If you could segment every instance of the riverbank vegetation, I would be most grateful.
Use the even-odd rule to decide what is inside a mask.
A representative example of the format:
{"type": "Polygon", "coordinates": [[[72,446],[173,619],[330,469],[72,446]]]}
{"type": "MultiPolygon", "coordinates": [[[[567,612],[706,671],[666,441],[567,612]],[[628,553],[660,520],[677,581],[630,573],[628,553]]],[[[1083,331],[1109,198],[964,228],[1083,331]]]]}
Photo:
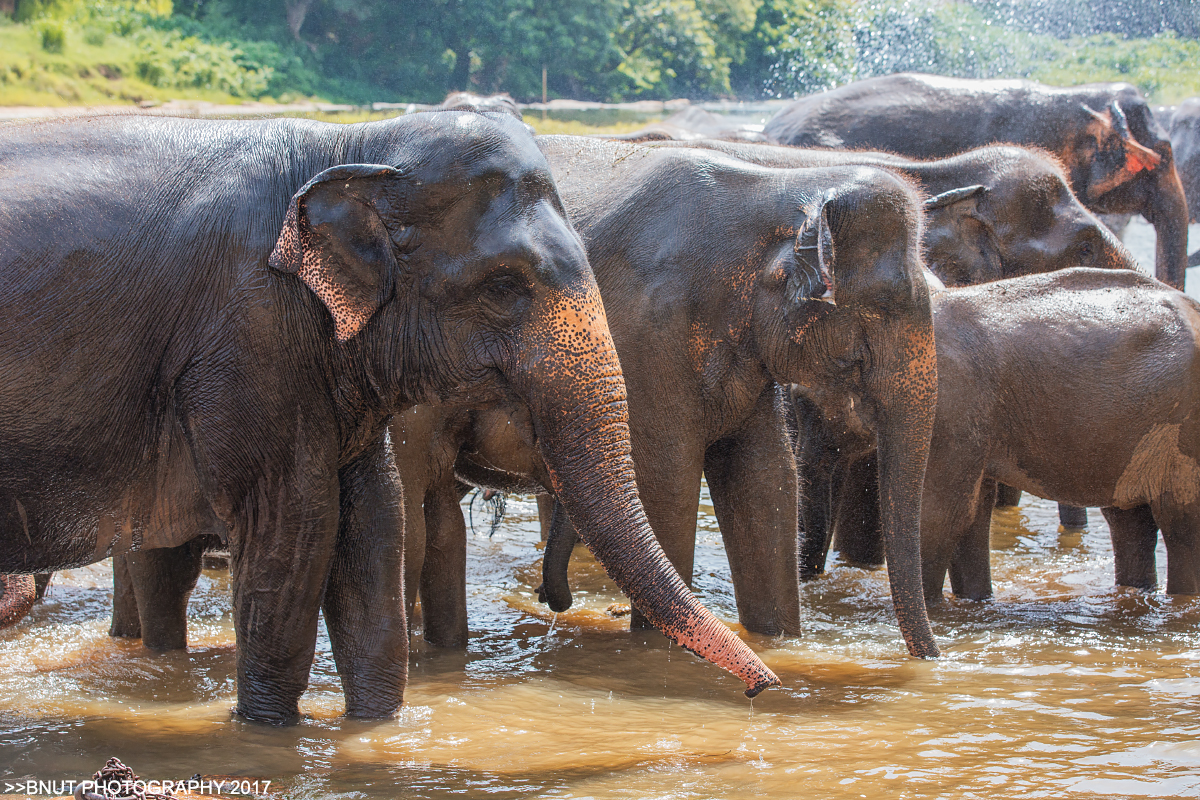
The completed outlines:
{"type": "Polygon", "coordinates": [[[174,98],[234,102],[250,99],[288,101],[312,96],[338,102],[437,102],[451,89],[510,93],[522,102],[541,99],[544,71],[548,96],[610,101],[688,97],[693,99],[789,97],[900,69],[967,77],[1026,77],[1058,84],[1119,80],[1131,81],[1159,103],[1200,93],[1200,9],[1190,0],[1145,3],[1093,0],[569,0],[163,0],[0,0],[0,105],[62,105],[159,101],[174,98]]]}

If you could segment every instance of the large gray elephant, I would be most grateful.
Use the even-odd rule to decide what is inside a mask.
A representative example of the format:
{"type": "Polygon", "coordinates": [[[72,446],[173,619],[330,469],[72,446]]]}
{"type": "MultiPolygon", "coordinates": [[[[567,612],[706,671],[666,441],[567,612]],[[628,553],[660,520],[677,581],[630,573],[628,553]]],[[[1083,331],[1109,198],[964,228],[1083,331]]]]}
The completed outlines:
{"type": "MultiPolygon", "coordinates": [[[[936,293],[934,302],[939,375],[939,399],[922,507],[922,560],[927,604],[940,603],[948,570],[955,596],[978,600],[990,597],[989,536],[992,502],[997,481],[1080,506],[1101,506],[1111,526],[1117,584],[1152,590],[1157,582],[1154,552],[1160,527],[1167,547],[1167,593],[1200,594],[1200,429],[1192,418],[1200,398],[1200,303],[1158,282],[1134,272],[1076,269],[936,293]]],[[[847,399],[827,394],[818,400],[845,458],[857,458],[869,451],[870,439],[847,399]]]]}
{"type": "Polygon", "coordinates": [[[83,565],[121,552],[178,546],[201,534],[220,534],[231,551],[239,714],[274,723],[294,722],[312,661],[319,611],[324,613],[350,716],[387,717],[401,703],[407,671],[399,485],[385,428],[392,413],[432,399],[520,397],[529,407],[555,487],[614,580],[674,640],[740,676],[754,693],[778,680],[732,632],[703,609],[665,559],[638,500],[629,448],[625,386],[586,254],[564,212],[545,159],[524,127],[506,115],[443,112],[346,127],[296,120],[254,122],[105,118],[11,126],[0,141],[0,310],[0,573],[27,573],[83,565]]]}
{"type": "MultiPolygon", "coordinates": [[[[934,387],[927,360],[926,295],[916,243],[920,216],[914,194],[899,179],[876,169],[765,170],[701,150],[670,150],[568,137],[544,137],[539,141],[555,172],[567,210],[589,248],[630,390],[631,442],[641,496],[665,550],[687,580],[691,574],[701,473],[706,474],[731,559],[740,622],[750,630],[766,633],[795,632],[799,626],[795,531],[796,476],[775,382],[832,382],[853,387],[873,410],[881,439],[893,442],[880,469],[889,499],[889,539],[897,612],[911,652],[925,657],[937,653],[912,582],[913,487],[920,483],[922,430],[934,387]]],[[[420,585],[425,637],[434,643],[462,646],[467,635],[462,585],[463,531],[453,474],[429,475],[427,452],[443,453],[440,430],[462,445],[455,473],[476,483],[502,486],[516,474],[535,479],[537,470],[499,455],[504,447],[479,443],[479,423],[468,435],[449,410],[441,416],[399,415],[392,435],[416,448],[417,485],[426,486],[426,545],[408,540],[409,572],[420,585]]],[[[523,426],[495,425],[478,418],[510,437],[523,426]]]]}
{"type": "Polygon", "coordinates": [[[1187,204],[1169,141],[1140,92],[1129,84],[1117,83],[1058,88],[1027,81],[958,79],[907,73],[863,80],[795,101],[766,123],[764,134],[778,142],[797,146],[884,150],[920,158],[941,158],[992,142],[1041,146],[1063,162],[1072,189],[1083,203],[1097,213],[1140,213],[1154,226],[1157,236],[1156,276],[1182,290],[1187,262],[1187,204]]]}
{"type": "MultiPolygon", "coordinates": [[[[715,150],[755,164],[776,167],[816,167],[866,165],[887,168],[911,179],[928,195],[923,242],[927,265],[946,285],[961,286],[1078,266],[1137,269],[1135,258],[1099,219],[1082,205],[1070,190],[1066,174],[1056,162],[1035,149],[1012,146],[986,146],[948,158],[923,161],[867,151],[822,150],[705,140],[683,143],[659,143],[660,147],[695,147],[715,150]]],[[[822,548],[807,547],[801,555],[800,574],[808,579],[824,571],[824,556],[832,534],[844,560],[864,566],[882,565],[875,492],[859,488],[873,482],[874,463],[867,459],[850,466],[851,475],[832,470],[838,454],[830,449],[832,440],[820,430],[821,416],[802,392],[794,394],[793,427],[799,432],[796,443],[806,490],[802,501],[801,527],[810,542],[824,542],[822,548]]],[[[1063,505],[1060,512],[1065,524],[1076,523],[1083,510],[1063,505]]],[[[566,575],[546,575],[546,586],[562,586],[566,575]]],[[[546,549],[555,558],[564,552],[552,538],[546,549]]]]}

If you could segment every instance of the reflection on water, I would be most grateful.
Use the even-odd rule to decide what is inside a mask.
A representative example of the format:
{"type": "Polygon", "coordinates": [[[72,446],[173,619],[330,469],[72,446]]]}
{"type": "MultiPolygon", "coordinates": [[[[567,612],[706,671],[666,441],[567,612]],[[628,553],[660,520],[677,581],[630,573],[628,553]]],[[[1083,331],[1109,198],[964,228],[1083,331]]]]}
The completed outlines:
{"type": "MultiPolygon", "coordinates": [[[[199,772],[272,779],[285,797],[694,798],[721,797],[1175,797],[1200,795],[1200,600],[1114,589],[1107,526],[1094,509],[1087,532],[1059,533],[1054,504],[1026,497],[1022,509],[998,511],[993,531],[994,603],[948,603],[933,624],[945,656],[933,663],[909,659],[893,620],[885,573],[836,566],[802,590],[807,616],[801,638],[745,637],[786,684],[748,702],[737,680],[669,645],[657,634],[633,635],[605,609],[619,598],[593,561],[577,559],[573,569],[576,607],[554,618],[532,595],[537,581],[536,508],[530,499],[510,499],[508,517],[494,537],[469,537],[471,645],[466,653],[442,651],[415,641],[405,710],[399,719],[376,724],[342,719],[342,695],[323,632],[301,725],[280,731],[233,720],[234,656],[226,575],[206,572],[191,604],[190,652],[154,656],[132,643],[108,639],[110,575],[106,564],[73,571],[56,580],[46,600],[17,628],[0,634],[0,779],[80,779],[117,754],[145,778],[179,778],[199,772]]],[[[727,620],[736,619],[728,570],[710,506],[700,516],[696,585],[705,602],[727,620]]]]}

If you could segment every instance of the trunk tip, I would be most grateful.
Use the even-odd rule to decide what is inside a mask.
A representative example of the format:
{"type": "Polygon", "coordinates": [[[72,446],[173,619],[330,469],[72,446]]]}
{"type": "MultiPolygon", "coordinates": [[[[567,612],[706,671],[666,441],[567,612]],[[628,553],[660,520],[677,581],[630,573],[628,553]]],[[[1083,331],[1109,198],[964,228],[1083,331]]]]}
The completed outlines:
{"type": "Polygon", "coordinates": [[[778,677],[770,670],[766,668],[766,673],[761,678],[759,682],[751,686],[744,693],[746,697],[752,699],[765,690],[774,686],[781,686],[782,684],[778,677]]]}

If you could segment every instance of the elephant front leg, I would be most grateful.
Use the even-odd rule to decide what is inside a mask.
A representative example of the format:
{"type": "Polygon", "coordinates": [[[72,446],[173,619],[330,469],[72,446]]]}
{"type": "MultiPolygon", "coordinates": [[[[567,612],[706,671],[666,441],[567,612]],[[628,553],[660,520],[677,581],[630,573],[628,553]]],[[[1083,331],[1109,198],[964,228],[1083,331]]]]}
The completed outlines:
{"type": "MultiPolygon", "coordinates": [[[[962,555],[990,560],[990,552],[979,539],[980,517],[990,520],[990,514],[979,510],[981,488],[987,488],[987,502],[994,503],[995,483],[989,481],[986,487],[979,467],[970,463],[945,464],[931,458],[922,498],[921,533],[922,578],[926,605],[931,607],[944,601],[943,591],[946,575],[964,540],[974,535],[975,539],[963,547],[962,555]]],[[[977,586],[984,573],[977,562],[970,571],[977,586]]],[[[965,563],[961,576],[966,584],[968,578],[965,563]]],[[[990,562],[986,574],[990,590],[990,562]]]]}
{"type": "Polygon", "coordinates": [[[1149,505],[1142,505],[1127,509],[1112,507],[1102,508],[1102,513],[1109,524],[1114,557],[1115,583],[1119,586],[1125,586],[1151,591],[1157,587],[1156,549],[1158,541],[1158,525],[1149,505]]]}
{"type": "Polygon", "coordinates": [[[463,649],[467,647],[469,633],[466,600],[466,527],[460,503],[460,495],[453,473],[431,484],[425,496],[424,510],[425,543],[424,560],[419,579],[424,635],[426,641],[437,646],[463,649]]]}
{"type": "Polygon", "coordinates": [[[362,455],[339,472],[340,510],[338,531],[323,606],[335,662],[343,685],[347,716],[375,718],[390,717],[400,706],[407,680],[408,640],[404,602],[403,525],[403,494],[386,436],[381,438],[362,455]]]}
{"type": "MultiPolygon", "coordinates": [[[[666,556],[685,583],[690,587],[694,568],[695,536],[704,456],[701,444],[674,442],[646,448],[644,456],[638,449],[634,454],[637,485],[650,525],[666,556]]],[[[656,629],[635,605],[630,616],[630,630],[656,629]]]]}
{"type": "Polygon", "coordinates": [[[838,552],[840,560],[853,566],[868,569],[876,569],[885,563],[885,552],[879,504],[879,483],[878,462],[874,455],[853,460],[847,469],[845,479],[838,488],[836,501],[837,509],[833,527],[833,549],[838,552]]]}
{"type": "Polygon", "coordinates": [[[153,549],[130,553],[116,559],[123,562],[124,570],[114,561],[114,597],[113,630],[119,625],[127,629],[131,627],[129,620],[124,617],[129,611],[128,593],[123,583],[128,582],[136,599],[134,606],[143,645],[152,650],[163,651],[186,648],[187,644],[187,603],[202,570],[204,539],[197,538],[176,547],[153,549]]]}
{"type": "Polygon", "coordinates": [[[142,636],[138,605],[132,578],[129,573],[127,554],[113,556],[113,598],[112,617],[109,633],[110,637],[140,639],[142,636]]]}
{"type": "Polygon", "coordinates": [[[990,569],[990,537],[991,511],[996,503],[997,485],[994,480],[984,479],[981,483],[979,498],[975,505],[975,515],[959,542],[950,563],[949,572],[953,594],[959,598],[980,601],[992,597],[993,591],[990,569]]]}
{"type": "Polygon", "coordinates": [[[774,405],[773,391],[762,400],[743,430],[717,441],[707,449],[704,469],[730,565],[740,621],[750,631],[770,635],[800,633],[796,466],[782,418],[774,405]]]}
{"type": "Polygon", "coordinates": [[[1161,530],[1166,551],[1166,590],[1168,594],[1200,595],[1200,502],[1182,505],[1171,502],[1164,503],[1163,499],[1172,500],[1172,496],[1168,494],[1151,504],[1153,515],[1161,530]]]}
{"type": "Polygon", "coordinates": [[[237,714],[247,719],[279,725],[292,724],[299,719],[298,700],[307,686],[315,649],[321,605],[337,538],[339,490],[336,474],[314,468],[308,474],[279,476],[252,489],[243,508],[237,510],[230,533],[232,604],[237,643],[237,714]]]}

